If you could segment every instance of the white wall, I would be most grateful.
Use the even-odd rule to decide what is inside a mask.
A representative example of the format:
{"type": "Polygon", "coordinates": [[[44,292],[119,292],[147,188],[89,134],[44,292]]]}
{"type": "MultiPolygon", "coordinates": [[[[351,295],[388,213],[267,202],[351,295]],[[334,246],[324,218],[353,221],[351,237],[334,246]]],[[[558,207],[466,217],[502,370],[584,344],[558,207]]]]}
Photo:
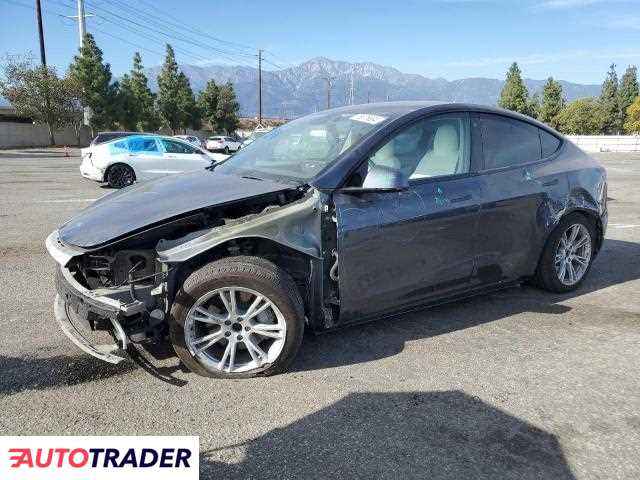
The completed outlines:
{"type": "Polygon", "coordinates": [[[594,135],[590,136],[584,135],[567,135],[566,137],[585,151],[592,152],[640,152],[640,135],[627,136],[619,135],[594,135]]]}
{"type": "MultiPolygon", "coordinates": [[[[27,123],[0,122],[0,148],[39,147],[44,147],[49,145],[49,138],[48,127],[45,125],[35,125],[27,123]]],[[[58,130],[55,134],[55,140],[57,145],[77,146],[77,139],[73,127],[66,127],[58,130]]],[[[84,127],[81,136],[81,145],[86,146],[91,140],[90,130],[84,127]]]]}

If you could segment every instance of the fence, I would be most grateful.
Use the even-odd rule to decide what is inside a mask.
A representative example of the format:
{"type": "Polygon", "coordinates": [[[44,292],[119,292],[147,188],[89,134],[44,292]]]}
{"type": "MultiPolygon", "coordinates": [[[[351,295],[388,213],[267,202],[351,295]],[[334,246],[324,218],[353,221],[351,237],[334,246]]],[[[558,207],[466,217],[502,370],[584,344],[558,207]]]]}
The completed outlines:
{"type": "Polygon", "coordinates": [[[612,135],[608,136],[602,135],[595,135],[591,136],[583,135],[568,135],[567,138],[584,150],[590,152],[640,152],[640,135],[627,136],[619,135],[612,135]]]}
{"type": "MultiPolygon", "coordinates": [[[[0,122],[0,148],[42,147],[49,146],[49,135],[48,128],[43,125],[36,125],[28,123],[0,122]]],[[[65,127],[55,132],[55,138],[56,144],[60,145],[77,146],[77,139],[73,128],[65,127]]],[[[91,141],[89,128],[83,128],[81,135],[81,145],[86,146],[91,141]]]]}

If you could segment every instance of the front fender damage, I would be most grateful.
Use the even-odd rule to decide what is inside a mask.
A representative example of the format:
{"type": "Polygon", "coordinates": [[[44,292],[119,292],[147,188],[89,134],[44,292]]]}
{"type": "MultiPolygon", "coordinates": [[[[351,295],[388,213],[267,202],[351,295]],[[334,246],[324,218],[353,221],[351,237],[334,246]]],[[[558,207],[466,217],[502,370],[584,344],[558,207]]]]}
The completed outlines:
{"type": "Polygon", "coordinates": [[[174,240],[161,239],[156,246],[159,261],[163,263],[181,263],[228,241],[243,238],[260,238],[267,239],[315,258],[321,258],[321,237],[320,196],[317,190],[311,188],[304,197],[285,206],[267,206],[262,212],[227,221],[223,225],[190,233],[174,240]]]}

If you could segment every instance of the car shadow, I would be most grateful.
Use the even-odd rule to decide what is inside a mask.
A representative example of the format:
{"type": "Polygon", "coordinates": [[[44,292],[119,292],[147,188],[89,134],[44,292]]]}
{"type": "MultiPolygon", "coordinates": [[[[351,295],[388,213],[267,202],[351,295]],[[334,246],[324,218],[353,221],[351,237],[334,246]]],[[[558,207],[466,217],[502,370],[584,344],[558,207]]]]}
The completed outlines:
{"type": "Polygon", "coordinates": [[[526,285],[415,312],[377,321],[364,325],[354,325],[320,335],[306,334],[302,347],[290,370],[300,371],[331,368],[372,361],[396,355],[402,351],[407,341],[436,336],[490,322],[524,312],[551,314],[563,314],[571,309],[560,302],[640,278],[640,243],[607,239],[584,282],[576,291],[565,294],[554,294],[526,285]]]}
{"type": "Polygon", "coordinates": [[[91,356],[75,356],[59,355],[51,357],[37,357],[33,356],[15,357],[0,355],[0,397],[14,394],[29,390],[42,390],[88,383],[116,376],[120,376],[136,370],[136,365],[128,361],[115,365],[99,361],[91,356]]]}
{"type": "Polygon", "coordinates": [[[337,402],[284,427],[275,429],[257,438],[241,444],[202,451],[200,457],[200,478],[248,479],[253,478],[291,478],[318,479],[335,478],[364,479],[374,478],[477,479],[545,479],[568,480],[575,479],[556,436],[460,391],[418,392],[351,393],[337,402]]]}

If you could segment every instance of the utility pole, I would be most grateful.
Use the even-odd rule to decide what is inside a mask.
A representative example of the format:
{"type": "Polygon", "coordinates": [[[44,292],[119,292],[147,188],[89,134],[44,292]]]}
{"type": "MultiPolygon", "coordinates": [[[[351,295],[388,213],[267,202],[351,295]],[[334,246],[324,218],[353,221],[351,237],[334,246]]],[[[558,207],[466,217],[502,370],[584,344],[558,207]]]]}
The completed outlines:
{"type": "Polygon", "coordinates": [[[258,126],[261,127],[262,119],[262,71],[261,67],[262,63],[262,54],[263,50],[259,48],[258,53],[258,126]]]}
{"type": "Polygon", "coordinates": [[[350,80],[349,101],[350,105],[354,105],[355,101],[355,96],[354,75],[354,69],[352,66],[350,80]]]}
{"type": "Polygon", "coordinates": [[[36,0],[36,12],[38,29],[41,61],[42,66],[46,66],[46,57],[45,50],[43,29],[41,9],[41,4],[40,0],[36,0]]]}
{"type": "Polygon", "coordinates": [[[322,77],[322,79],[326,81],[327,91],[327,109],[331,109],[331,97],[332,77],[322,77]]]}
{"type": "Polygon", "coordinates": [[[367,103],[370,103],[370,90],[367,90],[367,103]]]}
{"type": "MultiPolygon", "coordinates": [[[[77,0],[77,16],[67,16],[67,18],[73,19],[77,19],[78,23],[79,33],[79,42],[80,50],[84,45],[86,33],[86,22],[85,20],[87,16],[91,17],[93,14],[86,15],[84,7],[84,0],[77,0]]],[[[83,107],[83,125],[89,125],[93,113],[89,107],[83,107]]]]}
{"type": "Polygon", "coordinates": [[[86,33],[85,13],[84,6],[84,0],[77,0],[77,11],[79,31],[80,43],[80,47],[84,46],[84,41],[86,33]]]}

